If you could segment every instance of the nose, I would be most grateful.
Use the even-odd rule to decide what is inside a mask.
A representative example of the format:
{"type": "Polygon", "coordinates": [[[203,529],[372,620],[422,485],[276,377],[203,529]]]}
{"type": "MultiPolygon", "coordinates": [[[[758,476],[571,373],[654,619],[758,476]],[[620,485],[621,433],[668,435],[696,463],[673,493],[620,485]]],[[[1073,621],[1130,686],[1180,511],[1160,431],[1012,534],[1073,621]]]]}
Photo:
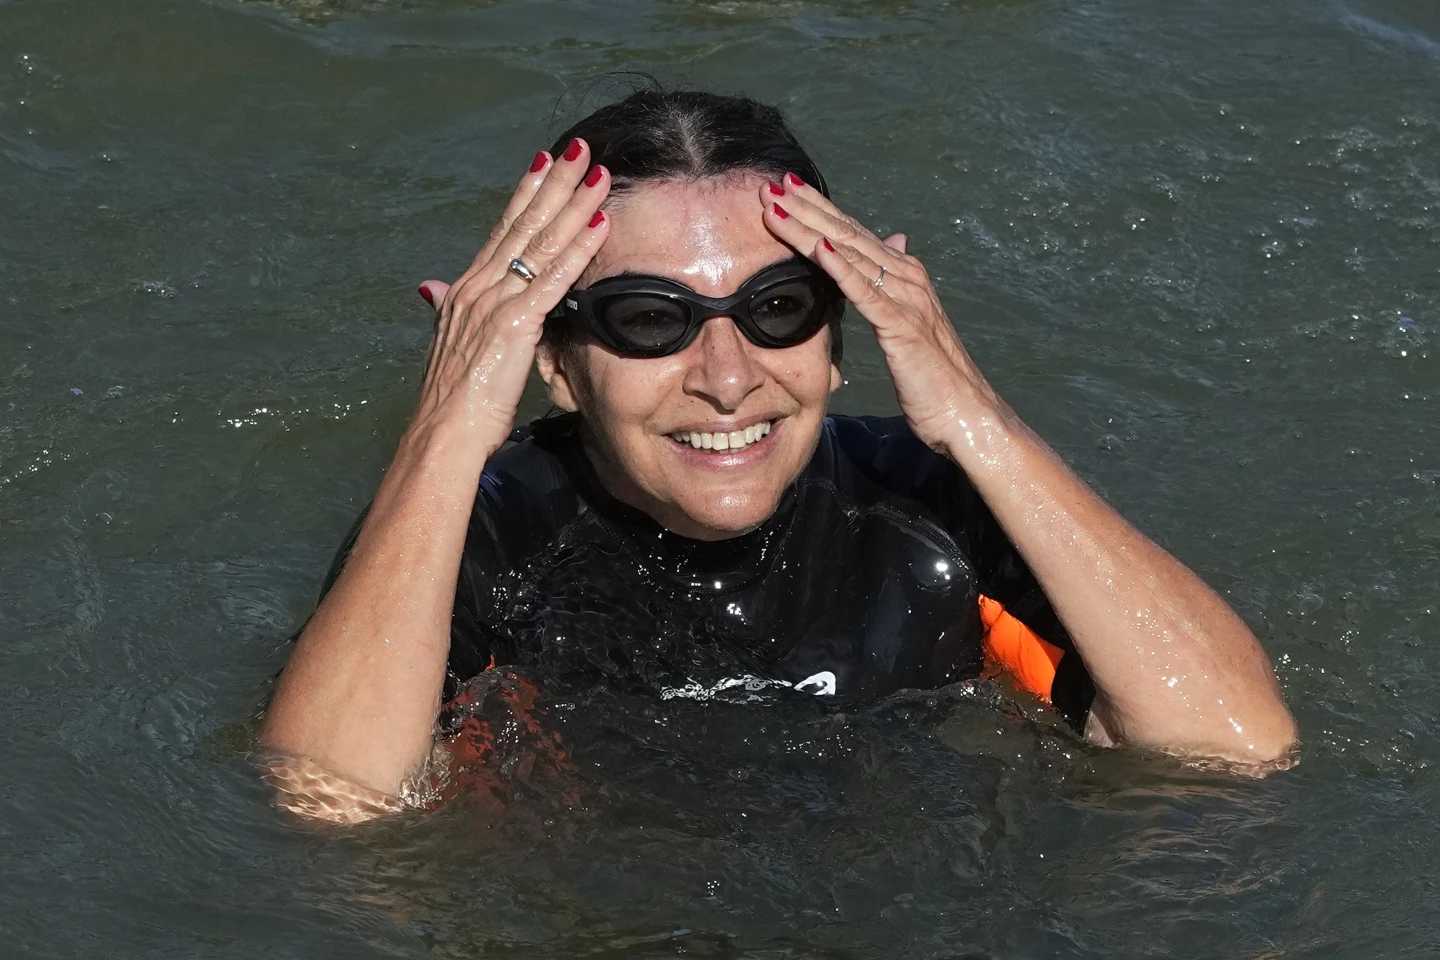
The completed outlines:
{"type": "Polygon", "coordinates": [[[729,413],[738,410],[745,398],[764,384],[766,374],[755,352],[761,349],[746,339],[730,317],[712,317],[704,323],[696,340],[686,351],[691,361],[683,383],[686,393],[707,400],[721,412],[729,413]]]}

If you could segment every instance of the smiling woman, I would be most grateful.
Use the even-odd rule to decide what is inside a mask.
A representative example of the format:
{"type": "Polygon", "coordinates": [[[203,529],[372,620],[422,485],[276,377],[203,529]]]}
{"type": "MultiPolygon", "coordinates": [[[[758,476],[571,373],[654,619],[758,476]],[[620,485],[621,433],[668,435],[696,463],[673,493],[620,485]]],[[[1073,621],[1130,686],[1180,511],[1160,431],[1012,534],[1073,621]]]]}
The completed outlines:
{"type": "MultiPolygon", "coordinates": [[[[442,702],[491,664],[531,667],[558,683],[623,683],[667,698],[743,685],[852,699],[977,676],[988,653],[1092,739],[1265,768],[1286,758],[1296,734],[1263,651],[1243,623],[1207,586],[1098,499],[1002,402],[972,362],[903,235],[880,240],[832,204],[821,176],[773,107],[708,94],[640,92],[585,119],[533,162],[485,247],[456,283],[425,282],[438,322],[417,410],[370,509],[284,671],[261,735],[272,746],[385,798],[400,795],[429,758],[442,702]],[[892,419],[827,417],[828,398],[840,383],[840,323],[848,299],[874,332],[887,361],[904,417],[892,419]],[[533,361],[562,413],[512,433],[518,402],[533,361]],[[610,646],[598,654],[575,643],[586,622],[603,615],[610,646]]],[[[372,797],[357,809],[311,808],[310,813],[351,819],[392,808],[372,797]]]]}

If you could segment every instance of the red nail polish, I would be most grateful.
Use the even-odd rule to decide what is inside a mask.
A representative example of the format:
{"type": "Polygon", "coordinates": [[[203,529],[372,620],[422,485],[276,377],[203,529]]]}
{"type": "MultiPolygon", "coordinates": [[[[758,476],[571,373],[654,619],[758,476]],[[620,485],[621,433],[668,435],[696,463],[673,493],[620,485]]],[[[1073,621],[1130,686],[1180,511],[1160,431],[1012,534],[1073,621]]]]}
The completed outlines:
{"type": "Polygon", "coordinates": [[[538,172],[543,169],[549,159],[548,154],[542,151],[536,154],[529,171],[532,174],[538,172]]]}
{"type": "Polygon", "coordinates": [[[595,165],[588,173],[584,181],[584,185],[588,187],[593,187],[598,184],[602,177],[605,169],[599,165],[595,165]]]}
{"type": "Polygon", "coordinates": [[[831,243],[828,238],[823,238],[822,241],[823,245],[827,251],[832,252],[836,252],[834,247],[831,243]]]}
{"type": "Polygon", "coordinates": [[[423,285],[418,288],[419,293],[432,307],[434,304],[433,296],[426,286],[423,285]]]}
{"type": "Polygon", "coordinates": [[[767,187],[770,193],[775,196],[784,196],[785,192],[783,188],[774,182],[767,181],[767,187]]]}
{"type": "Polygon", "coordinates": [[[772,208],[776,216],[780,219],[787,219],[790,215],[778,203],[774,203],[772,208]]]}
{"type": "Polygon", "coordinates": [[[565,151],[563,155],[564,160],[573,162],[574,160],[578,159],[582,151],[583,147],[579,139],[572,139],[565,151]]]}
{"type": "Polygon", "coordinates": [[[591,228],[595,228],[602,224],[605,220],[605,215],[603,211],[598,211],[598,209],[589,222],[588,226],[591,228]]]}
{"type": "Polygon", "coordinates": [[[802,187],[806,186],[805,181],[804,181],[793,173],[787,173],[786,176],[787,181],[796,187],[802,187]]]}

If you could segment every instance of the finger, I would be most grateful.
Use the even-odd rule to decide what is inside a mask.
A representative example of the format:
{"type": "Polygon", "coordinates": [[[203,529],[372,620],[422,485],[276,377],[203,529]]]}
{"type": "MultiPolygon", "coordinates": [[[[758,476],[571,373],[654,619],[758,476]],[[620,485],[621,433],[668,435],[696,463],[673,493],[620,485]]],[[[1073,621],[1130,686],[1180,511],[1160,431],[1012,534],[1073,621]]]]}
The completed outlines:
{"type": "Polygon", "coordinates": [[[521,180],[486,243],[476,255],[471,264],[453,284],[436,286],[439,281],[429,281],[421,288],[421,295],[426,296],[425,286],[429,287],[437,313],[437,344],[444,339],[446,320],[454,299],[453,294],[482,270],[493,258],[495,250],[509,233],[514,221],[530,204],[547,178],[553,159],[547,151],[540,151],[535,156],[529,168],[521,180]]]}
{"type": "Polygon", "coordinates": [[[874,286],[874,279],[880,275],[879,265],[854,248],[847,245],[837,245],[823,238],[813,249],[814,259],[834,279],[849,302],[853,304],[868,321],[877,325],[891,318],[891,313],[902,308],[883,288],[874,286]]]}
{"type": "MultiPolygon", "coordinates": [[[[847,256],[856,268],[867,274],[872,281],[881,275],[880,265],[869,254],[869,249],[863,251],[856,246],[839,239],[833,239],[820,230],[789,212],[789,207],[781,203],[772,190],[766,188],[765,192],[770,203],[765,213],[765,222],[779,239],[800,251],[815,250],[820,242],[829,242],[847,256]]],[[[785,203],[797,206],[805,202],[786,195],[785,203]]],[[[887,270],[894,271],[889,257],[882,254],[876,254],[886,261],[887,270]]],[[[904,278],[895,273],[897,283],[904,283],[904,278]]],[[[878,249],[879,243],[870,246],[878,249]]]]}
{"type": "Polygon", "coordinates": [[[888,285],[899,281],[888,271],[888,267],[882,270],[882,266],[851,245],[831,243],[835,250],[841,256],[877,291],[883,291],[883,295],[888,296],[897,291],[888,285]],[[876,280],[882,280],[880,287],[875,284],[876,280]]]}
{"type": "Polygon", "coordinates": [[[542,322],[578,280],[607,238],[610,227],[610,218],[602,211],[597,210],[583,228],[578,231],[567,246],[553,257],[535,279],[505,303],[502,310],[515,311],[514,316],[542,322]]]}
{"type": "Polygon", "coordinates": [[[527,172],[522,177],[500,218],[485,244],[472,261],[472,268],[477,268],[490,260],[494,249],[508,233],[514,221],[529,204],[540,188],[552,163],[551,154],[541,150],[535,156],[527,172]]]}
{"type": "Polygon", "coordinates": [[[888,247],[902,254],[906,253],[907,237],[904,233],[897,233],[892,235],[884,240],[884,246],[888,247]]]}
{"type": "MultiPolygon", "coordinates": [[[[880,238],[857,220],[847,215],[825,195],[792,173],[787,173],[783,181],[784,188],[788,194],[803,200],[820,212],[836,221],[846,224],[846,229],[840,232],[844,233],[853,230],[855,238],[867,237],[880,246],[880,238]]],[[[841,241],[850,242],[851,238],[846,236],[840,236],[841,241]]]]}
{"type": "Polygon", "coordinates": [[[450,285],[438,280],[426,280],[419,285],[417,292],[434,310],[435,331],[426,353],[424,368],[428,370],[434,358],[436,350],[444,337],[442,326],[445,315],[443,308],[445,296],[449,289],[450,285]]]}
{"type": "Polygon", "coordinates": [[[446,294],[450,288],[450,284],[437,280],[426,280],[418,287],[418,293],[433,307],[443,302],[446,294]]]}
{"type": "Polygon", "coordinates": [[[488,276],[491,283],[499,282],[510,261],[522,253],[530,240],[554,218],[557,213],[566,207],[586,175],[590,153],[588,145],[582,139],[573,139],[560,158],[555,161],[531,200],[512,221],[506,234],[491,251],[490,259],[482,272],[488,276]]]}
{"type": "MultiPolygon", "coordinates": [[[[875,261],[885,263],[889,269],[895,270],[903,255],[883,244],[878,237],[853,218],[837,213],[833,214],[815,203],[809,197],[787,190],[783,199],[784,209],[790,216],[811,229],[831,239],[834,244],[853,246],[875,261]]],[[[773,190],[766,189],[771,196],[772,206],[783,201],[775,196],[773,190]]],[[[817,199],[823,200],[816,191],[811,190],[817,199]]]]}
{"type": "Polygon", "coordinates": [[[781,203],[779,198],[784,197],[789,205],[794,204],[782,191],[777,195],[772,183],[761,187],[762,200],[764,204],[763,221],[773,234],[779,239],[804,255],[806,251],[813,250],[816,244],[825,238],[825,234],[819,230],[791,214],[789,206],[781,203]]]}
{"type": "MultiPolygon", "coordinates": [[[[524,255],[529,242],[539,236],[543,245],[561,249],[601,203],[608,192],[610,182],[608,171],[604,171],[596,184],[584,189],[581,175],[590,150],[583,140],[575,139],[544,175],[543,181],[524,207],[510,222],[504,236],[487,248],[489,260],[475,264],[450,289],[441,311],[466,312],[488,289],[497,288],[503,297],[517,294],[527,281],[510,268],[510,262],[518,256],[537,275],[553,254],[540,258],[541,263],[524,255]],[[576,196],[578,186],[586,191],[580,205],[590,205],[584,215],[570,218],[570,233],[552,223],[557,211],[565,209],[576,196]]],[[[449,339],[458,336],[458,331],[449,331],[449,339]]]]}
{"type": "Polygon", "coordinates": [[[852,245],[864,250],[872,259],[886,264],[889,270],[897,272],[913,282],[919,282],[920,263],[906,254],[904,235],[897,234],[901,239],[899,247],[884,242],[859,221],[840,210],[830,199],[792,173],[787,173],[783,181],[785,194],[791,198],[787,210],[829,237],[835,242],[852,245]]]}
{"type": "MultiPolygon", "coordinates": [[[[589,172],[579,187],[573,192],[568,203],[548,223],[532,236],[519,257],[533,272],[540,273],[563,251],[567,249],[582,230],[586,229],[607,196],[611,185],[610,173],[604,166],[596,165],[589,172]]],[[[523,283],[523,279],[515,276],[516,281],[523,283]]]]}

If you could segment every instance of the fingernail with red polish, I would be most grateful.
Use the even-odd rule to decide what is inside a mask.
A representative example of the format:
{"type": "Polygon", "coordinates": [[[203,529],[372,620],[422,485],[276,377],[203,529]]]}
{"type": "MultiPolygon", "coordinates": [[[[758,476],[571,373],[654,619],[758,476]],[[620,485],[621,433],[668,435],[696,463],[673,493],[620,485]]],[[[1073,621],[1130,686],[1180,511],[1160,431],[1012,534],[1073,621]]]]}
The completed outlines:
{"type": "Polygon", "coordinates": [[[563,157],[566,161],[573,161],[579,158],[582,151],[583,147],[579,139],[572,139],[564,152],[563,157]]]}
{"type": "Polygon", "coordinates": [[[789,215],[778,203],[772,205],[772,208],[776,216],[781,219],[788,219],[789,215]]]}
{"type": "Polygon", "coordinates": [[[595,228],[601,225],[605,220],[605,215],[603,211],[596,211],[589,222],[588,226],[591,228],[595,228]]]}
{"type": "Polygon", "coordinates": [[[835,247],[831,243],[828,238],[823,238],[822,241],[824,248],[830,252],[835,252],[835,247]]]}
{"type": "Polygon", "coordinates": [[[530,173],[534,173],[538,172],[544,168],[549,159],[548,154],[542,151],[536,154],[529,171],[530,173]]]}
{"type": "Polygon", "coordinates": [[[802,187],[806,186],[805,181],[804,181],[793,173],[787,173],[786,176],[787,181],[796,187],[802,187]]]}
{"type": "Polygon", "coordinates": [[[426,286],[423,285],[418,288],[419,293],[432,307],[434,304],[433,296],[426,286]]]}
{"type": "Polygon", "coordinates": [[[604,168],[599,165],[595,165],[588,173],[584,181],[585,186],[593,187],[600,182],[604,172],[604,168]]]}
{"type": "Polygon", "coordinates": [[[783,188],[774,182],[767,181],[767,187],[770,193],[775,196],[784,196],[785,192],[783,188]]]}

